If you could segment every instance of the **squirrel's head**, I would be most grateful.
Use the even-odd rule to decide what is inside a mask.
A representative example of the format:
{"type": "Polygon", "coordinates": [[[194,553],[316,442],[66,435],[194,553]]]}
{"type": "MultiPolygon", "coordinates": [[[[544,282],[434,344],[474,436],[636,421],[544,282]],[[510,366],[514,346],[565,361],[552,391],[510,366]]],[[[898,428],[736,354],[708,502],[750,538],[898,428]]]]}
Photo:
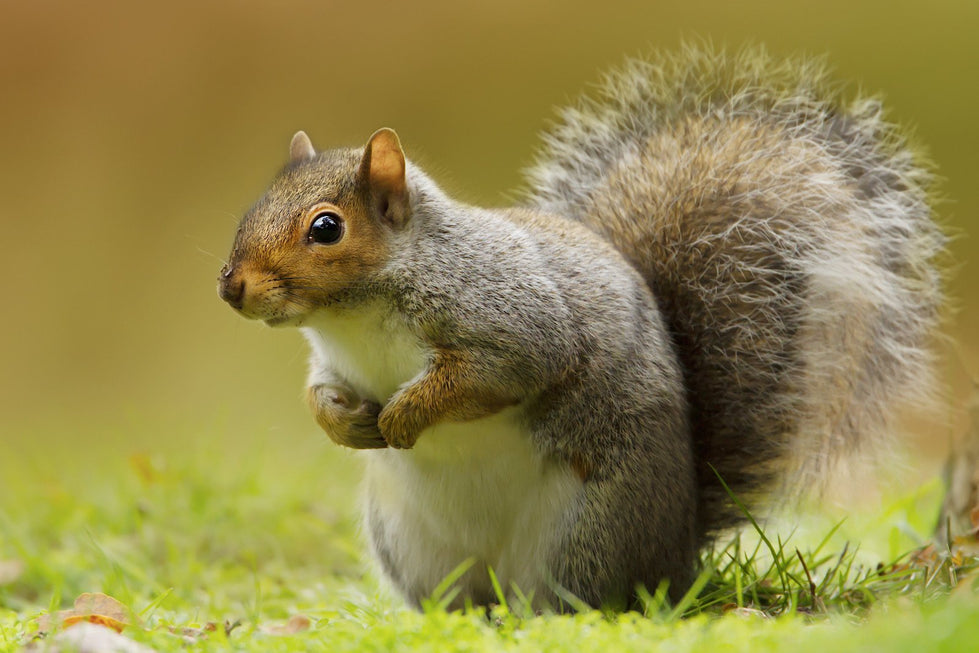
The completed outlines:
{"type": "Polygon", "coordinates": [[[347,149],[316,153],[307,135],[300,131],[292,138],[289,163],[273,182],[270,189],[241,220],[229,260],[219,274],[218,294],[243,316],[263,320],[269,325],[300,324],[307,315],[369,286],[371,275],[387,261],[390,235],[404,226],[410,214],[405,158],[396,132],[385,128],[374,133],[364,149],[347,149]]]}

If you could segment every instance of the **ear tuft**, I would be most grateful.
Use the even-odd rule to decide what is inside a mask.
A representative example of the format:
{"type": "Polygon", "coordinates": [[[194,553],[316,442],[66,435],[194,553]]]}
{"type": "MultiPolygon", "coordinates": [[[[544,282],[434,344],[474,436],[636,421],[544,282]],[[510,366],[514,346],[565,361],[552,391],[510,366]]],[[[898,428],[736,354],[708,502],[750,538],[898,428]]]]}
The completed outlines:
{"type": "Polygon", "coordinates": [[[310,160],[315,156],[316,152],[307,134],[303,131],[298,131],[293,137],[290,146],[290,158],[291,162],[300,162],[310,160]]]}
{"type": "Polygon", "coordinates": [[[392,224],[401,226],[408,218],[408,197],[406,179],[406,166],[404,154],[398,136],[391,128],[381,128],[373,134],[366,145],[358,173],[358,179],[368,188],[375,210],[392,224]]]}

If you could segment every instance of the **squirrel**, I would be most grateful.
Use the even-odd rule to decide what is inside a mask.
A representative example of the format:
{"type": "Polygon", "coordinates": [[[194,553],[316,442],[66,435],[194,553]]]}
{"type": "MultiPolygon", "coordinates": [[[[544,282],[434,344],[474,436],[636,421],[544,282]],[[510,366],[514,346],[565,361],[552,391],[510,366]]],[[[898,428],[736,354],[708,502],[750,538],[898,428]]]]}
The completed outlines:
{"type": "Polygon", "coordinates": [[[636,606],[638,587],[666,587],[675,601],[691,586],[702,548],[745,517],[730,494],[752,510],[783,490],[821,478],[833,457],[873,447],[893,426],[893,409],[921,395],[933,365],[932,340],[942,313],[943,283],[938,259],[947,239],[932,217],[933,173],[873,98],[845,101],[820,62],[775,59],[758,48],[732,52],[689,45],[676,54],[631,61],[559,117],[546,136],[517,207],[487,209],[456,202],[406,156],[396,132],[380,128],[363,147],[316,151],[304,131],[292,139],[289,162],[238,226],[229,260],[219,275],[219,295],[242,315],[271,325],[300,327],[312,350],[306,399],[319,425],[336,444],[360,450],[365,461],[364,523],[373,553],[388,580],[417,607],[455,570],[455,606],[495,603],[500,591],[557,609],[636,606]]]}

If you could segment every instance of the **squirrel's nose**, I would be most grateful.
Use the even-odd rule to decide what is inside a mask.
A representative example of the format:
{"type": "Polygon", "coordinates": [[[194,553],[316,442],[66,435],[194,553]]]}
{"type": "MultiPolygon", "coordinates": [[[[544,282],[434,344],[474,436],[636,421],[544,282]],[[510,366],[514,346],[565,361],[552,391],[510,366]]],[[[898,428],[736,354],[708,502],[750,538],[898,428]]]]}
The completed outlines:
{"type": "Polygon", "coordinates": [[[244,280],[237,278],[232,269],[228,268],[223,271],[219,278],[218,293],[221,298],[228,303],[235,309],[241,310],[243,306],[243,299],[245,292],[245,284],[244,280]]]}

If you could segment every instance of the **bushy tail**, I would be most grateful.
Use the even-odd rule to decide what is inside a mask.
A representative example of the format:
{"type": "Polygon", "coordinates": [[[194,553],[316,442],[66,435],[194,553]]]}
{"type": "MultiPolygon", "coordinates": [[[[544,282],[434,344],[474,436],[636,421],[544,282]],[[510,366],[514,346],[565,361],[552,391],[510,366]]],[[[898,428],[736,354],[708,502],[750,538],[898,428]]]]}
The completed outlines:
{"type": "Polygon", "coordinates": [[[607,79],[596,95],[563,112],[529,174],[531,205],[580,221],[612,241],[644,275],[658,299],[685,370],[703,491],[700,521],[704,535],[738,520],[712,467],[739,496],[750,500],[783,476],[813,473],[835,454],[859,447],[885,433],[893,407],[916,397],[929,385],[929,347],[942,303],[942,277],[934,263],[946,240],[931,218],[931,176],[894,127],[883,120],[878,101],[860,98],[844,106],[839,90],[828,85],[823,65],[809,61],[774,61],[758,48],[731,54],[698,46],[652,61],[634,61],[607,79]]]}

